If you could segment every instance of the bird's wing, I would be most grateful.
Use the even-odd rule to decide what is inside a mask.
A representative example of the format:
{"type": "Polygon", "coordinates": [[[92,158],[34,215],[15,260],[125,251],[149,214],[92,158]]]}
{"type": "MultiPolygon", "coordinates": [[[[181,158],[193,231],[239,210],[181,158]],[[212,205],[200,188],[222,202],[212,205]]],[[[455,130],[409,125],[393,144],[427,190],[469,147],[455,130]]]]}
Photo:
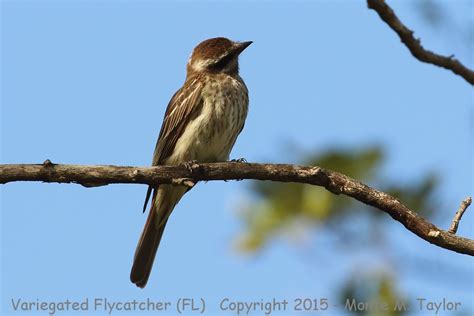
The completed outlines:
{"type": "MultiPolygon", "coordinates": [[[[160,132],[155,149],[152,162],[152,166],[158,165],[171,155],[178,140],[188,123],[195,118],[202,108],[203,102],[201,94],[203,85],[202,81],[198,75],[197,77],[186,80],[185,84],[172,97],[167,107],[160,132]]],[[[144,205],[145,210],[153,188],[149,186],[144,205]]]]}
{"type": "Polygon", "coordinates": [[[190,80],[184,84],[184,86],[176,92],[170,101],[166,110],[163,122],[154,152],[152,164],[154,166],[160,164],[171,155],[178,139],[182,134],[187,125],[196,115],[202,109],[202,99],[201,95],[202,87],[202,82],[196,78],[190,80]]]}

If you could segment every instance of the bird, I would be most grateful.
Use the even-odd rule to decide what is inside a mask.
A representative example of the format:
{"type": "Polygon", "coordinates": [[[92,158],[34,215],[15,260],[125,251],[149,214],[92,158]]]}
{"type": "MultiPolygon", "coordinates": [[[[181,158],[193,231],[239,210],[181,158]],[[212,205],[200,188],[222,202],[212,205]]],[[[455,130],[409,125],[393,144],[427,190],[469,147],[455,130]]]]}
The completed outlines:
{"type": "MultiPolygon", "coordinates": [[[[193,50],[186,65],[186,78],[183,85],[172,97],[167,107],[153,155],[152,166],[161,165],[185,165],[190,162],[218,162],[227,161],[238,136],[243,129],[247,115],[249,102],[247,86],[239,74],[239,56],[253,41],[236,42],[224,37],[217,37],[202,41],[193,50]]],[[[135,252],[130,277],[131,282],[141,288],[145,287],[149,279],[157,250],[170,215],[178,202],[190,188],[183,186],[174,186],[169,184],[148,187],[143,209],[144,213],[151,196],[151,207],[135,252]]]]}

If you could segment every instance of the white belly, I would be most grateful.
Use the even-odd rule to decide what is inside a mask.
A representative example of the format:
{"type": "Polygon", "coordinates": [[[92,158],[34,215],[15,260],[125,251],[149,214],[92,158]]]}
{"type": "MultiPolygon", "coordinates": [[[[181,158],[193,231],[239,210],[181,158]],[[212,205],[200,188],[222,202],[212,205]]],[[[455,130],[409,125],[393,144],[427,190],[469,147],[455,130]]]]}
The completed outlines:
{"type": "Polygon", "coordinates": [[[227,76],[226,84],[217,85],[216,81],[210,80],[202,90],[203,106],[201,113],[192,121],[188,125],[181,136],[177,141],[172,155],[166,160],[166,164],[179,164],[187,161],[196,160],[199,162],[208,162],[227,161],[232,148],[238,135],[242,128],[247,114],[248,101],[247,90],[244,84],[238,80],[227,76]]]}

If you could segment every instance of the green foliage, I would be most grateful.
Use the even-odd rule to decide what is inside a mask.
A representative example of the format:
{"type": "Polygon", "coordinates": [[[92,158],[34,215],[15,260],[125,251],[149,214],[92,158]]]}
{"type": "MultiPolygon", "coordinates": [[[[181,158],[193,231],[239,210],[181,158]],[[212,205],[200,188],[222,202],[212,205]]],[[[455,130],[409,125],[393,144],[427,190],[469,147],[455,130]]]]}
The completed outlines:
{"type": "MultiPolygon", "coordinates": [[[[384,220],[388,216],[348,197],[334,195],[323,188],[309,185],[290,183],[268,182],[254,182],[253,189],[257,198],[255,203],[245,210],[242,214],[246,229],[240,238],[238,244],[239,249],[246,252],[255,252],[265,245],[268,241],[283,231],[288,229],[298,222],[313,224],[322,224],[340,221],[350,221],[349,217],[355,214],[368,214],[376,220],[384,220]]],[[[380,147],[374,146],[356,151],[352,150],[333,150],[303,159],[301,163],[305,165],[317,165],[340,172],[380,189],[398,198],[414,210],[427,217],[433,210],[432,193],[436,187],[437,181],[433,175],[426,176],[420,181],[414,184],[398,183],[383,179],[381,172],[384,155],[380,147]]]]}
{"type": "Polygon", "coordinates": [[[409,304],[405,298],[402,298],[396,289],[394,279],[386,273],[371,273],[371,274],[355,277],[347,282],[340,295],[341,305],[345,306],[345,310],[357,315],[384,316],[398,316],[407,314],[409,304]]]}

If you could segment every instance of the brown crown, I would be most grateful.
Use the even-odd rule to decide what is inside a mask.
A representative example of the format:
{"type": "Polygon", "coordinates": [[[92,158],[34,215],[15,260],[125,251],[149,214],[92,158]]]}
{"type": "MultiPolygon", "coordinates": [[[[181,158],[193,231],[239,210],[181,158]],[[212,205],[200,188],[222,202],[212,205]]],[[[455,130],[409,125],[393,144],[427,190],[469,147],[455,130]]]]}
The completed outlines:
{"type": "Polygon", "coordinates": [[[222,55],[228,51],[233,48],[234,44],[231,40],[223,37],[214,38],[208,39],[202,42],[195,47],[191,58],[197,57],[201,59],[206,59],[215,58],[222,55]]]}

